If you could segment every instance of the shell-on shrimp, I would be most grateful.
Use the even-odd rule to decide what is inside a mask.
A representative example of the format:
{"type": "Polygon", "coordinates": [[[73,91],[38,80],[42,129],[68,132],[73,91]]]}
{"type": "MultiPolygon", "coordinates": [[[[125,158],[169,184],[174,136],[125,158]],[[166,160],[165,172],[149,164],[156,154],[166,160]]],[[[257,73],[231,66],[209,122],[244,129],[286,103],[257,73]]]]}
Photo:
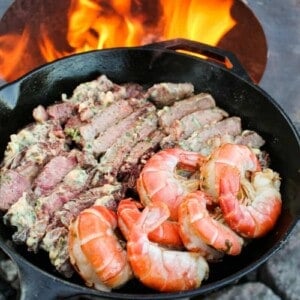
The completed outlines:
{"type": "Polygon", "coordinates": [[[242,178],[247,177],[249,172],[253,172],[260,171],[261,169],[259,162],[254,152],[248,146],[227,143],[222,145],[212,152],[207,161],[201,165],[200,176],[200,185],[201,189],[211,196],[214,197],[214,201],[218,202],[220,179],[223,173],[223,168],[227,168],[228,165],[236,168],[242,178]]]}
{"type": "Polygon", "coordinates": [[[151,203],[160,202],[164,202],[169,208],[171,213],[170,218],[173,220],[177,220],[177,211],[178,207],[181,202],[184,195],[199,188],[199,180],[197,179],[188,178],[177,172],[178,169],[193,172],[197,171],[202,160],[204,159],[203,156],[195,152],[191,152],[176,148],[166,149],[159,152],[152,156],[147,162],[141,172],[137,182],[137,188],[141,201],[145,206],[151,203]]]}
{"type": "Polygon", "coordinates": [[[236,168],[229,166],[223,169],[223,173],[220,180],[220,190],[219,203],[223,213],[224,218],[227,223],[234,230],[245,237],[252,238],[261,237],[271,230],[275,224],[280,214],[282,205],[281,196],[279,191],[280,187],[280,179],[278,173],[268,168],[253,174],[250,181],[243,180],[236,168]],[[242,194],[240,191],[242,185],[242,194]]]}
{"type": "Polygon", "coordinates": [[[82,211],[76,219],[70,226],[69,235],[69,252],[71,262],[85,281],[88,286],[92,286],[99,290],[108,291],[113,288],[118,288],[132,278],[132,273],[131,268],[127,259],[127,253],[121,246],[117,238],[114,233],[117,223],[116,214],[112,211],[103,206],[93,206],[82,211]]]}
{"type": "MultiPolygon", "coordinates": [[[[118,216],[118,225],[126,240],[129,238],[130,231],[134,224],[138,219],[140,217],[141,213],[140,209],[144,208],[140,202],[135,201],[131,198],[127,198],[120,201],[117,212],[118,216]]],[[[148,235],[150,240],[164,246],[172,248],[183,248],[183,244],[179,232],[179,224],[176,222],[167,220],[158,227],[148,235]]]]}
{"type": "Polygon", "coordinates": [[[208,211],[206,204],[210,202],[207,196],[201,191],[196,191],[198,192],[188,194],[184,199],[180,206],[178,211],[179,217],[180,230],[184,243],[189,250],[199,251],[209,260],[214,261],[221,257],[223,252],[230,255],[237,255],[241,252],[243,244],[243,239],[238,236],[232,229],[225,224],[215,218],[213,214],[208,211]],[[212,249],[211,247],[219,251],[218,252],[212,249]],[[196,240],[198,242],[190,243],[196,240]],[[203,246],[203,241],[205,245],[203,246]]]}
{"type": "Polygon", "coordinates": [[[187,290],[199,287],[203,279],[207,278],[209,268],[205,259],[198,253],[174,250],[168,250],[157,245],[149,241],[148,233],[154,230],[164,222],[169,216],[169,210],[165,203],[157,202],[145,207],[141,215],[131,230],[127,244],[128,257],[135,276],[145,285],[154,289],[165,292],[173,292],[187,290]]]}

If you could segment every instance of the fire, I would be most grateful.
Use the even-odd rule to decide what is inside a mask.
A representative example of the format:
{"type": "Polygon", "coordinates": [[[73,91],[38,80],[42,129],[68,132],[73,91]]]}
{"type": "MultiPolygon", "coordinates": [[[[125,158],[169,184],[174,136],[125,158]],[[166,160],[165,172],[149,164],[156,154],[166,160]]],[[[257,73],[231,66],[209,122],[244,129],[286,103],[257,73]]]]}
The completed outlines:
{"type": "Polygon", "coordinates": [[[71,46],[75,48],[75,52],[80,52],[97,48],[99,49],[123,46],[136,46],[145,44],[149,42],[171,39],[180,37],[203,42],[212,45],[216,45],[222,36],[228,32],[235,24],[230,14],[230,10],[234,0],[212,0],[208,1],[194,0],[176,0],[152,1],[152,5],[151,9],[161,13],[159,20],[154,24],[148,21],[151,17],[151,13],[147,12],[148,16],[143,15],[144,7],[146,1],[135,1],[113,0],[109,2],[104,2],[105,5],[92,0],[73,0],[69,14],[69,30],[67,38],[71,46]]]}
{"type": "MultiPolygon", "coordinates": [[[[21,35],[9,35],[0,36],[0,77],[8,81],[12,80],[28,71],[20,68],[22,53],[26,52],[30,42],[38,40],[36,47],[44,62],[49,62],[61,57],[76,53],[97,49],[125,46],[137,46],[149,43],[176,38],[183,38],[198,41],[212,45],[216,45],[221,38],[225,34],[235,26],[235,20],[231,17],[230,10],[235,0],[155,0],[151,1],[143,0],[69,0],[70,4],[67,16],[67,24],[65,40],[68,46],[66,50],[57,47],[56,42],[51,39],[49,33],[51,29],[41,24],[37,35],[33,39],[32,34],[26,26],[21,35]]],[[[37,66],[33,64],[31,68],[37,66]]]]}

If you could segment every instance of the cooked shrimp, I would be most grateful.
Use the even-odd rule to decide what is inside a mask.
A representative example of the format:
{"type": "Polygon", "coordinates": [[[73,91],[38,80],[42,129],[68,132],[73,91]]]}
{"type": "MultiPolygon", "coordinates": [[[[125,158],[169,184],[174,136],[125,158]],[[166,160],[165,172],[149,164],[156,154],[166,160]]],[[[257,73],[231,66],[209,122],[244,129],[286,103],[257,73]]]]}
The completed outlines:
{"type": "MultiPolygon", "coordinates": [[[[179,232],[179,226],[178,222],[166,220],[157,228],[153,231],[149,233],[149,239],[153,242],[155,242],[163,246],[166,246],[172,248],[183,248],[182,241],[179,232]]],[[[129,234],[131,229],[136,221],[137,221],[141,214],[140,209],[144,206],[139,202],[135,201],[131,198],[127,198],[120,201],[117,212],[118,216],[118,225],[125,238],[128,239],[129,234]]]]}
{"type": "Polygon", "coordinates": [[[243,236],[250,238],[261,237],[271,230],[275,224],[280,214],[282,205],[281,196],[279,191],[280,187],[280,181],[279,174],[268,168],[253,174],[251,180],[247,180],[240,177],[240,173],[233,166],[228,166],[223,169],[223,173],[220,180],[220,190],[219,203],[223,213],[224,218],[231,228],[243,236]]]}
{"type": "Polygon", "coordinates": [[[258,171],[261,169],[259,162],[254,152],[247,146],[227,143],[222,145],[213,152],[210,156],[206,162],[201,165],[200,176],[200,184],[201,190],[214,197],[214,199],[217,203],[218,200],[220,179],[222,175],[223,171],[223,167],[232,166],[236,168],[239,172],[242,178],[247,177],[249,172],[253,172],[258,171]]]}
{"type": "Polygon", "coordinates": [[[184,171],[195,172],[198,168],[203,158],[200,154],[183,150],[178,148],[170,149],[163,150],[157,153],[148,160],[140,174],[140,175],[137,181],[137,188],[141,201],[145,206],[151,203],[158,202],[162,202],[166,203],[170,210],[171,214],[170,216],[172,220],[177,220],[177,210],[183,196],[190,192],[198,189],[199,185],[199,178],[188,178],[182,174],[184,171]],[[180,175],[178,170],[182,170],[180,175]]]}
{"type": "MultiPolygon", "coordinates": [[[[204,248],[200,248],[200,250],[208,260],[214,260],[223,252],[230,255],[237,255],[241,252],[243,244],[243,239],[238,236],[233,230],[219,220],[216,219],[214,215],[207,210],[207,203],[209,203],[206,195],[201,191],[196,191],[198,192],[188,194],[184,199],[184,200],[179,207],[178,216],[183,241],[196,240],[198,239],[208,245],[221,252],[214,253],[209,247],[204,248]]],[[[189,249],[190,243],[187,243],[187,248],[189,249]]]]}
{"type": "Polygon", "coordinates": [[[109,291],[112,288],[118,288],[128,281],[132,276],[132,272],[127,259],[127,253],[121,246],[117,238],[114,233],[117,223],[116,214],[103,206],[93,206],[82,211],[76,219],[70,226],[69,235],[69,252],[71,262],[85,281],[88,286],[93,286],[99,290],[109,291]]]}
{"type": "Polygon", "coordinates": [[[127,245],[128,257],[134,274],[142,283],[151,288],[165,292],[173,292],[187,290],[199,287],[203,279],[207,278],[209,268],[205,259],[198,253],[174,250],[168,250],[157,245],[149,241],[148,237],[148,233],[156,229],[169,217],[170,213],[167,205],[161,202],[157,202],[146,207],[132,228],[129,237],[127,245]]]}

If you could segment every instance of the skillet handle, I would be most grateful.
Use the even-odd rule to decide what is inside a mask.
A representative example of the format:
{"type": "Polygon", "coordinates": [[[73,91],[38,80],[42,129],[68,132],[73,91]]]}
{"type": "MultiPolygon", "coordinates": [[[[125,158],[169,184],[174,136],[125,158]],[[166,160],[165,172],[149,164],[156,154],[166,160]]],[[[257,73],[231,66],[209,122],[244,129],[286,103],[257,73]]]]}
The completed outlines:
{"type": "Polygon", "coordinates": [[[72,287],[64,284],[59,279],[54,277],[39,269],[20,256],[0,238],[0,249],[11,258],[13,262],[17,265],[19,274],[20,282],[20,300],[41,300],[39,299],[48,300],[52,300],[60,298],[68,297],[76,295],[78,291],[72,287]]]}
{"type": "Polygon", "coordinates": [[[179,38],[145,45],[143,48],[167,49],[174,50],[183,50],[193,53],[202,55],[208,60],[218,64],[224,67],[240,77],[252,83],[254,83],[247,72],[234,54],[228,51],[212,46],[198,42],[189,40],[187,39],[179,38]]]}

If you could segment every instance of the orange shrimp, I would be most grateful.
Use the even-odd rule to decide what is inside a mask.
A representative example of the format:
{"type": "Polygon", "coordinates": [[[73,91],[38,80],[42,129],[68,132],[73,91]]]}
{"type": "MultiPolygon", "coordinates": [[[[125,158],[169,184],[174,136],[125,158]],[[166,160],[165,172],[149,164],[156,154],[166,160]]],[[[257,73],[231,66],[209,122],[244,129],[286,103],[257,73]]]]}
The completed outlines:
{"type": "Polygon", "coordinates": [[[166,149],[157,153],[148,160],[141,172],[137,182],[137,189],[141,201],[145,206],[153,202],[165,202],[171,211],[170,218],[173,220],[177,220],[177,211],[178,207],[181,202],[184,195],[199,188],[199,178],[188,178],[182,174],[184,171],[193,172],[197,171],[199,169],[199,165],[203,159],[203,156],[195,152],[191,152],[176,148],[171,149],[166,149]],[[177,171],[181,169],[182,173],[180,175],[177,171]]]}
{"type": "MultiPolygon", "coordinates": [[[[128,239],[131,229],[136,221],[140,217],[141,213],[139,209],[143,208],[143,205],[139,202],[135,201],[131,198],[127,198],[120,201],[117,212],[118,216],[118,225],[126,240],[128,239]]],[[[153,231],[149,233],[149,239],[152,241],[171,248],[183,248],[182,241],[179,232],[179,225],[177,222],[166,220],[157,228],[153,231]]]]}
{"type": "Polygon", "coordinates": [[[218,220],[207,209],[207,203],[210,202],[207,196],[201,191],[196,191],[198,192],[188,194],[184,199],[180,206],[178,211],[179,217],[180,231],[182,235],[182,238],[186,245],[187,249],[199,251],[209,260],[216,260],[221,257],[223,252],[230,255],[237,255],[241,252],[243,244],[243,239],[238,236],[230,227],[218,220]],[[190,241],[196,241],[197,241],[196,245],[200,243],[201,247],[198,249],[192,249],[190,241]],[[218,251],[213,252],[211,248],[202,246],[203,243],[212,247],[218,251]]]}
{"type": "Polygon", "coordinates": [[[117,218],[115,213],[103,206],[93,206],[82,211],[73,223],[71,223],[69,230],[69,250],[70,260],[88,286],[93,286],[97,289],[107,291],[113,288],[118,288],[132,278],[132,271],[127,258],[127,253],[121,246],[113,231],[117,225],[117,218]]]}
{"type": "Polygon", "coordinates": [[[268,168],[254,173],[249,181],[242,180],[237,169],[231,166],[223,167],[223,172],[220,179],[220,190],[219,203],[223,213],[224,218],[231,228],[243,236],[250,238],[254,238],[263,236],[273,228],[281,212],[282,205],[281,196],[279,191],[280,187],[280,181],[279,174],[268,168]]]}
{"type": "Polygon", "coordinates": [[[128,257],[134,274],[142,283],[151,288],[164,292],[174,292],[192,289],[200,286],[202,281],[207,278],[209,269],[207,262],[199,253],[194,253],[185,251],[169,250],[161,247],[156,244],[149,241],[148,237],[148,233],[156,229],[169,217],[170,213],[167,205],[162,202],[157,202],[146,207],[130,231],[129,238],[127,244],[128,257]]]}
{"type": "Polygon", "coordinates": [[[223,172],[223,168],[228,166],[232,166],[238,170],[242,178],[247,177],[249,172],[255,172],[261,169],[259,162],[254,152],[247,146],[227,143],[222,145],[212,152],[207,161],[201,165],[200,170],[200,186],[201,190],[205,191],[210,196],[214,197],[214,201],[218,202],[220,178],[222,177],[223,172]]]}

